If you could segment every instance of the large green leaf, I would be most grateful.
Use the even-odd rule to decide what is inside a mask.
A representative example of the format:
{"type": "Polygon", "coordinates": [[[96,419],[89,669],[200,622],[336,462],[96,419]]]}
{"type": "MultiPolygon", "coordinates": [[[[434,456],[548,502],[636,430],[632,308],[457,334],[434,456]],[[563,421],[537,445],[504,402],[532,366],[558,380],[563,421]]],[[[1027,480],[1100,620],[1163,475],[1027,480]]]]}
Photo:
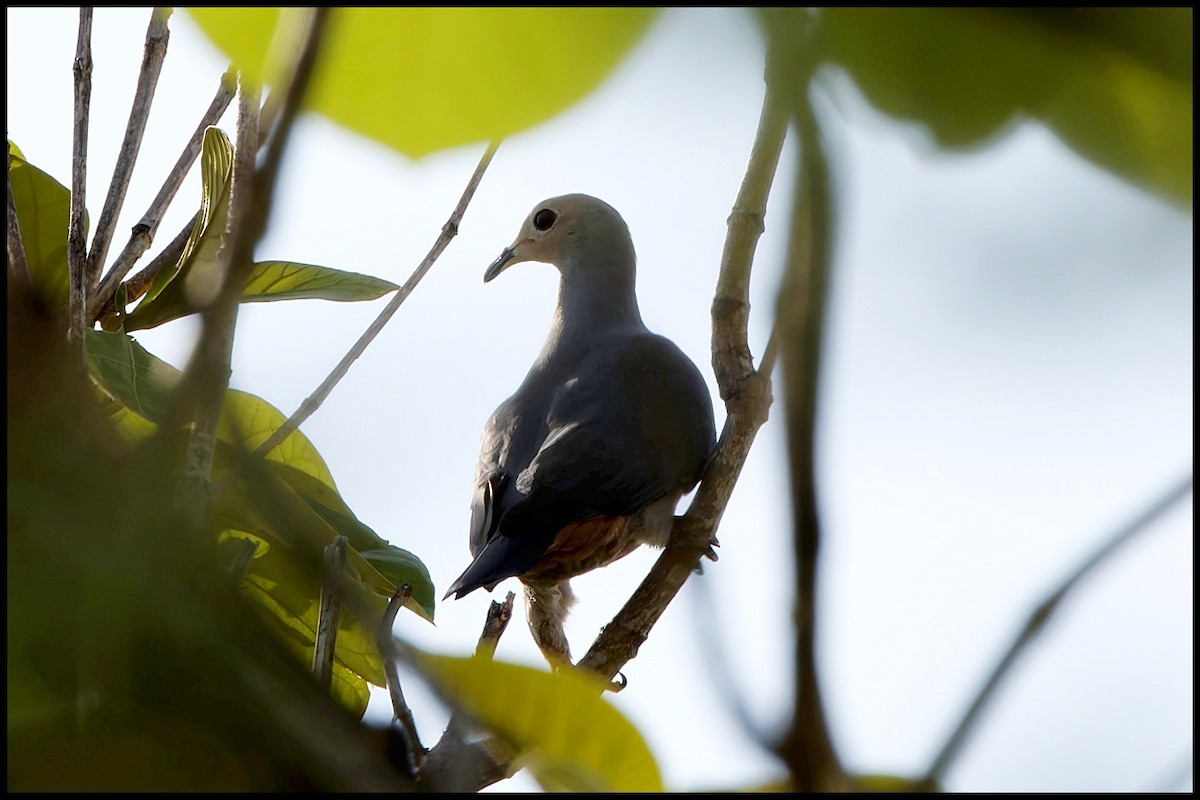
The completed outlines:
{"type": "MultiPolygon", "coordinates": [[[[340,534],[348,537],[346,571],[351,580],[344,583],[342,616],[335,651],[334,694],[347,708],[361,713],[363,691],[357,676],[383,686],[383,665],[376,639],[387,600],[400,582],[410,583],[414,593],[404,606],[432,622],[434,589],[426,567],[412,554],[392,546],[356,518],[338,494],[329,471],[311,443],[297,430],[263,463],[244,455],[283,421],[283,415],[258,397],[229,389],[223,409],[213,470],[212,523],[221,540],[232,536],[256,542],[255,554],[243,585],[302,660],[311,660],[320,598],[320,553],[340,534]],[[370,560],[359,553],[359,548],[373,552],[370,560]]],[[[121,430],[132,438],[144,438],[168,417],[171,392],[181,378],[177,370],[153,356],[125,334],[91,330],[88,347],[90,371],[104,395],[103,405],[121,430]]],[[[187,431],[180,429],[176,448],[181,463],[187,431]]]]}
{"type": "Polygon", "coordinates": [[[474,657],[458,658],[415,652],[415,661],[449,700],[521,751],[535,777],[547,791],[663,792],[662,778],[653,756],[638,730],[602,696],[604,684],[591,676],[572,668],[549,673],[522,666],[474,657]]]}
{"type": "Polygon", "coordinates": [[[58,307],[66,307],[69,290],[69,274],[67,260],[67,234],[69,221],[70,191],[48,174],[27,162],[18,147],[9,140],[9,177],[19,226],[32,281],[46,300],[58,307]]]}
{"type": "Polygon", "coordinates": [[[847,70],[868,99],[885,113],[921,124],[940,146],[951,148],[979,147],[1025,118],[1039,119],[1084,157],[1132,182],[1190,204],[1192,196],[1192,9],[999,9],[835,8],[822,11],[823,57],[847,70]]]}
{"type": "MultiPolygon", "coordinates": [[[[295,430],[264,458],[272,475],[303,502],[304,510],[312,514],[325,534],[312,540],[322,548],[336,535],[346,535],[354,551],[349,564],[361,581],[378,594],[390,596],[398,584],[390,575],[401,575],[414,589],[413,601],[407,607],[422,616],[432,620],[434,589],[426,568],[413,555],[393,546],[357,518],[339,494],[330,471],[317,450],[302,432],[295,430]],[[367,551],[375,552],[374,559],[386,567],[381,570],[358,554],[367,551]],[[405,555],[378,556],[380,552],[393,550],[405,555]],[[415,565],[405,563],[406,557],[416,561],[415,565]]],[[[131,437],[147,436],[146,423],[163,424],[169,414],[171,393],[182,375],[172,366],[154,356],[125,333],[89,330],[88,354],[90,370],[102,390],[121,407],[110,410],[131,437]]],[[[227,390],[218,427],[219,456],[253,450],[284,422],[284,415],[264,400],[246,392],[227,390]]]]}
{"type": "MultiPolygon", "coordinates": [[[[648,29],[658,10],[650,8],[442,8],[338,8],[332,12],[328,33],[307,100],[308,106],[338,123],[414,157],[455,146],[503,138],[544,121],[580,100],[600,84],[648,29]]],[[[287,58],[295,52],[298,9],[284,14],[280,37],[276,38],[279,9],[191,8],[187,11],[214,43],[250,76],[271,83],[278,66],[270,54],[273,39],[287,58]]]]}
{"type": "Polygon", "coordinates": [[[325,267],[282,261],[269,261],[255,263],[250,279],[241,296],[241,302],[260,302],[296,299],[321,299],[344,302],[372,300],[399,288],[395,283],[363,274],[343,271],[325,267]]]}
{"type": "MultiPolygon", "coordinates": [[[[119,332],[89,331],[88,346],[89,365],[100,386],[123,405],[156,424],[165,424],[169,412],[172,392],[182,375],[177,369],[151,354],[129,336],[119,332]]],[[[252,450],[268,438],[287,419],[281,412],[259,397],[230,389],[225,396],[217,436],[227,443],[245,450],[252,450]]],[[[296,429],[265,457],[308,474],[336,492],[334,480],[322,457],[303,433],[296,429]]]]}

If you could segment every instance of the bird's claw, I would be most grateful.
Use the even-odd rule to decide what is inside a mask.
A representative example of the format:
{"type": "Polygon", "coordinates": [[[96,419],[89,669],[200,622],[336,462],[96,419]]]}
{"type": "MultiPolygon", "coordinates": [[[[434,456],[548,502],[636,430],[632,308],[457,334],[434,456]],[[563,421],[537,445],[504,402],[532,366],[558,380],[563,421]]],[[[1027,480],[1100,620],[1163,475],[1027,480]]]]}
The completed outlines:
{"type": "Polygon", "coordinates": [[[606,690],[613,692],[614,694],[619,692],[626,688],[628,682],[623,673],[618,672],[616,678],[612,680],[606,690]]]}

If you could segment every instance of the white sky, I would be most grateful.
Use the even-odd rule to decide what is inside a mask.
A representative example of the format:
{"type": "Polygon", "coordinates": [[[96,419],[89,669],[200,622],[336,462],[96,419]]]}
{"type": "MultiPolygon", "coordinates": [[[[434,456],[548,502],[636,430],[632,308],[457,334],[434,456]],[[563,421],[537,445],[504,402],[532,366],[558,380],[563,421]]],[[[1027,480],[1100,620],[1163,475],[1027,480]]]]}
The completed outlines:
{"type": "MultiPolygon", "coordinates": [[[[923,769],[1031,608],[1103,537],[1192,467],[1192,217],[1078,159],[1042,127],[1028,123],[975,154],[937,155],[916,129],[880,117],[839,75],[828,75],[822,104],[840,210],[819,421],[819,475],[823,522],[819,655],[825,698],[838,748],[851,770],[916,774],[923,769]]],[[[599,92],[555,119],[503,144],[454,241],[402,310],[305,428],[360,518],[387,539],[421,556],[440,591],[467,564],[467,509],[480,428],[492,409],[517,386],[544,338],[557,278],[550,267],[524,264],[484,287],[481,274],[539,199],[576,190],[600,196],[623,212],[638,248],[641,309],[649,326],[675,339],[709,374],[708,313],[728,213],[745,167],[762,97],[760,44],[745,11],[673,8],[599,92]]],[[[1084,791],[1191,790],[1192,778],[1163,783],[1190,758],[1193,741],[1193,522],[1191,497],[1082,586],[1009,680],[946,784],[954,791],[1084,791]]],[[[790,706],[790,533],[781,406],[760,435],[720,529],[721,560],[683,590],[625,673],[630,687],[612,700],[644,733],[672,789],[732,788],[777,778],[782,769],[732,721],[697,650],[701,628],[718,642],[759,725],[778,731],[790,706]],[[702,581],[719,610],[697,624],[696,586],[702,581]]],[[[296,131],[260,257],[315,263],[404,281],[433,243],[484,147],[464,147],[415,162],[311,116],[296,131]]],[[[290,413],[313,390],[387,301],[364,304],[301,302],[245,305],[239,319],[232,383],[290,413]]],[[[32,162],[68,184],[76,9],[9,9],[7,13],[7,132],[32,162]]],[[[158,95],[113,253],[143,213],[214,92],[225,62],[178,11],[158,95]]],[[[149,10],[96,10],[88,204],[97,218],[130,105],[149,10]]],[[[574,582],[581,601],[567,630],[580,655],[653,563],[648,551],[574,582]]],[[[779,173],[754,274],[751,348],[759,354],[768,332],[784,244],[793,158],[789,147],[779,173]]],[[[436,629],[407,614],[397,632],[427,649],[462,654],[473,648],[490,597],[481,592],[438,607],[436,629]]],[[[187,320],[136,335],[151,352],[182,367],[196,330],[187,320]]],[[[158,247],[170,240],[199,203],[198,179],[190,177],[161,228],[158,247]]],[[[498,658],[541,666],[520,616],[501,642],[498,658]]],[[[408,684],[424,743],[436,742],[446,717],[408,684]]],[[[535,788],[524,773],[495,789],[535,788]]],[[[390,713],[376,697],[370,719],[390,713]]]]}

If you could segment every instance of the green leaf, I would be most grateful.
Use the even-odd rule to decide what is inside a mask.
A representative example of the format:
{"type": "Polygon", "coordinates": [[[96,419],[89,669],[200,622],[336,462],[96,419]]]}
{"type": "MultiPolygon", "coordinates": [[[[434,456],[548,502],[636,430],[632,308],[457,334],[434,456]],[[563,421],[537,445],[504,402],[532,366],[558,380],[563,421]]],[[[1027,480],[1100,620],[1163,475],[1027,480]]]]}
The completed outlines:
{"type": "Polygon", "coordinates": [[[27,162],[18,147],[9,140],[9,177],[19,226],[32,281],[46,300],[56,307],[66,307],[69,290],[69,272],[67,260],[67,236],[69,221],[70,191],[48,174],[27,162]]]}
{"type": "MultiPolygon", "coordinates": [[[[129,336],[119,332],[89,330],[88,351],[89,367],[98,384],[115,399],[151,422],[164,425],[170,412],[172,392],[182,374],[171,365],[155,357],[129,336]]],[[[218,427],[218,439],[244,450],[253,450],[282,425],[287,418],[269,403],[253,395],[235,390],[227,390],[218,427]]],[[[337,489],[330,471],[315,446],[297,429],[267,455],[265,459],[294,468],[320,481],[335,493],[337,489]]]]}
{"type": "Polygon", "coordinates": [[[205,131],[200,159],[202,191],[201,207],[195,223],[178,261],[173,269],[164,269],[156,276],[139,304],[125,319],[125,330],[149,328],[191,313],[210,302],[219,290],[221,276],[217,256],[227,223],[229,204],[229,188],[234,151],[227,135],[218,128],[209,126],[205,131]]]}
{"type": "Polygon", "coordinates": [[[833,8],[822,10],[823,56],[847,71],[870,102],[887,114],[920,124],[942,148],[964,148],[985,145],[1027,117],[1041,120],[1081,156],[1136,184],[1190,204],[1192,195],[1191,9],[999,9],[833,8]]]}
{"type": "MultiPolygon", "coordinates": [[[[587,96],[611,73],[649,28],[658,13],[654,8],[339,8],[332,11],[326,40],[306,103],[335,122],[413,157],[460,145],[503,138],[545,121],[587,96]]],[[[280,54],[293,55],[298,27],[295,8],[280,16],[278,9],[191,8],[187,11],[220,50],[254,78],[270,84],[280,65],[277,56],[270,55],[274,38],[280,54]]]]}
{"type": "Polygon", "coordinates": [[[341,302],[373,300],[399,288],[395,283],[363,274],[343,271],[325,267],[282,261],[268,261],[255,264],[250,278],[241,298],[241,302],[259,302],[296,299],[322,299],[341,302]]]}
{"type": "Polygon", "coordinates": [[[483,658],[457,658],[416,652],[414,656],[417,664],[448,699],[523,753],[528,752],[528,766],[546,791],[662,792],[663,786],[658,766],[639,731],[601,695],[604,685],[593,676],[570,668],[551,673],[483,658]]]}
{"type": "Polygon", "coordinates": [[[421,560],[408,551],[398,547],[390,546],[376,550],[362,551],[361,555],[389,580],[397,586],[407,583],[413,588],[411,601],[416,604],[416,608],[409,607],[429,621],[433,621],[435,609],[435,594],[432,580],[426,567],[421,560]]]}

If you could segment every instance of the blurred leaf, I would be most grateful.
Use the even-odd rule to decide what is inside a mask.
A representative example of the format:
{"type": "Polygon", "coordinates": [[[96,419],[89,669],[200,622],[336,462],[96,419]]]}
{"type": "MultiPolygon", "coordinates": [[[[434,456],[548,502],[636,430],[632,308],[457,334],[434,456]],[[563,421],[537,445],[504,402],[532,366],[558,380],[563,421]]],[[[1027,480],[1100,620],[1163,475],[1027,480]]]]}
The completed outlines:
{"type": "MultiPolygon", "coordinates": [[[[97,389],[79,369],[62,333],[65,327],[60,311],[34,300],[19,284],[10,284],[8,302],[7,702],[8,710],[7,786],[9,791],[78,793],[97,792],[395,792],[404,789],[404,778],[386,762],[381,738],[345,712],[312,680],[311,655],[305,665],[264,622],[243,593],[231,591],[225,548],[215,548],[211,532],[180,509],[178,440],[187,439],[185,429],[162,430],[133,441],[120,437],[95,397],[97,389]]],[[[350,677],[353,685],[333,690],[348,705],[361,705],[361,683],[350,677]]]]}
{"type": "Polygon", "coordinates": [[[200,158],[202,193],[199,214],[179,259],[173,269],[164,269],[157,274],[138,306],[125,318],[124,327],[129,331],[152,327],[193,312],[211,300],[219,290],[220,274],[217,256],[227,223],[229,199],[229,187],[234,151],[227,135],[218,128],[211,126],[205,130],[200,158]]]}
{"type": "Polygon", "coordinates": [[[321,299],[343,302],[373,300],[400,287],[386,280],[362,274],[337,270],[325,267],[281,261],[268,261],[255,264],[249,281],[241,297],[241,302],[259,302],[298,299],[321,299]]]}
{"type": "Polygon", "coordinates": [[[950,148],[980,147],[1028,117],[1043,121],[1069,146],[1098,165],[1134,183],[1189,203],[1192,197],[1191,9],[1006,9],[830,8],[822,11],[824,58],[846,69],[869,100],[884,113],[921,124],[940,146],[950,148]]]}
{"type": "MultiPolygon", "coordinates": [[[[332,12],[328,33],[307,100],[308,106],[342,125],[414,157],[461,145],[504,138],[551,118],[588,95],[610,74],[650,27],[658,12],[652,8],[472,8],[339,8],[332,12]]],[[[278,9],[191,8],[187,11],[220,50],[253,77],[270,84],[277,67],[267,63],[280,14],[278,9]]],[[[276,52],[293,54],[300,25],[292,8],[283,15],[276,52]]]]}
{"type": "Polygon", "coordinates": [[[69,272],[67,260],[67,236],[69,221],[70,191],[49,175],[26,161],[18,147],[9,140],[9,178],[23,244],[33,282],[45,299],[57,308],[66,307],[69,291],[69,272]]]}
{"type": "Polygon", "coordinates": [[[852,775],[854,782],[861,791],[868,792],[905,793],[942,792],[940,787],[927,785],[921,780],[903,776],[883,774],[852,775]]]}
{"type": "Polygon", "coordinates": [[[658,767],[640,732],[602,696],[605,683],[575,669],[565,669],[551,673],[482,658],[461,658],[415,653],[416,663],[450,701],[520,750],[527,765],[546,791],[660,792],[664,790],[658,767]]]}

